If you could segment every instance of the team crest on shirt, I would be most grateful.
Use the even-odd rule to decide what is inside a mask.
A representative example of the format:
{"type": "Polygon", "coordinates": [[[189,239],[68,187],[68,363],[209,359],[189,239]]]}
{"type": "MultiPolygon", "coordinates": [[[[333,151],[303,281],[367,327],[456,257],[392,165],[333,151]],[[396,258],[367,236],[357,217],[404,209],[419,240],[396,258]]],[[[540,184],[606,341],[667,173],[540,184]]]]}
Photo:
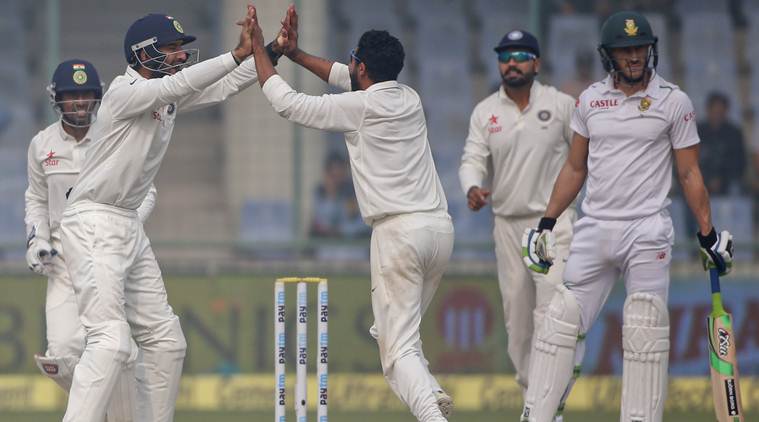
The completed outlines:
{"type": "Polygon", "coordinates": [[[544,122],[548,121],[551,117],[551,112],[547,110],[542,110],[537,113],[537,115],[538,119],[543,122],[544,122]]]}
{"type": "Polygon", "coordinates": [[[493,133],[497,133],[501,131],[502,130],[502,126],[498,123],[498,116],[491,114],[491,115],[488,119],[488,132],[492,134],[493,133]]]}
{"type": "Polygon", "coordinates": [[[641,112],[645,112],[646,111],[650,108],[651,104],[651,98],[647,96],[643,98],[642,98],[638,107],[638,108],[641,112]]]}

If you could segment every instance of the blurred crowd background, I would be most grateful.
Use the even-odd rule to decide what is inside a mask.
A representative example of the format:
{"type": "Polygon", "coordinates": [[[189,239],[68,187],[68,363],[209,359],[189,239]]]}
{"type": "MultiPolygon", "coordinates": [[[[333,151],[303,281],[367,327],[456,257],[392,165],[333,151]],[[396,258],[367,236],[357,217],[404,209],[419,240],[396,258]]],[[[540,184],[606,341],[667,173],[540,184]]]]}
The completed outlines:
{"type": "MultiPolygon", "coordinates": [[[[387,29],[405,44],[406,62],[400,79],[420,92],[427,114],[429,138],[455,223],[457,268],[493,268],[490,208],[478,213],[469,212],[458,182],[457,171],[473,106],[497,88],[500,80],[493,47],[506,32],[519,28],[535,32],[541,41],[543,66],[540,79],[576,97],[591,82],[604,77],[596,50],[600,25],[610,13],[624,8],[642,11],[650,20],[659,39],[659,73],[682,87],[693,99],[699,121],[702,170],[711,194],[716,225],[735,233],[739,261],[751,262],[756,248],[759,189],[759,130],[755,130],[755,116],[759,101],[759,72],[750,58],[759,56],[759,11],[758,0],[386,0],[311,0],[296,2],[301,14],[301,43],[306,50],[343,62],[365,29],[387,29]]],[[[264,265],[284,261],[341,267],[366,263],[369,229],[360,221],[341,135],[296,128],[273,113],[256,85],[223,106],[182,116],[157,181],[158,205],[146,226],[161,261],[168,267],[200,269],[264,265]]],[[[201,59],[212,57],[235,46],[235,20],[242,12],[245,1],[167,0],[46,0],[42,1],[1,0],[0,26],[2,59],[0,63],[0,260],[7,269],[23,268],[23,193],[26,187],[26,148],[36,132],[52,122],[53,116],[45,89],[55,65],[62,60],[77,57],[93,61],[106,84],[125,69],[122,47],[123,34],[132,21],[146,12],[165,12],[179,19],[187,32],[198,36],[201,59]]],[[[677,243],[676,262],[694,263],[694,226],[676,188],[672,194],[677,243]]],[[[317,95],[326,91],[325,84],[283,59],[278,70],[298,88],[317,95]]],[[[288,2],[277,0],[257,1],[266,34],[274,34],[288,2]]]]}

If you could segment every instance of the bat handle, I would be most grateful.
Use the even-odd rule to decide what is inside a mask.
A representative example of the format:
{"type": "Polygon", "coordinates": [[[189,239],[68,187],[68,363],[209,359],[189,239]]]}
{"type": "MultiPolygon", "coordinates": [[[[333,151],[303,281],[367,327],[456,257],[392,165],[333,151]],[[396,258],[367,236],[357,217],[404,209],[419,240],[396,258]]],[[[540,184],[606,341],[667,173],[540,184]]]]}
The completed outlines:
{"type": "Polygon", "coordinates": [[[717,269],[710,269],[711,292],[712,302],[712,315],[715,316],[723,315],[725,312],[722,301],[720,285],[719,277],[719,273],[717,269]]]}
{"type": "Polygon", "coordinates": [[[720,288],[719,273],[717,269],[713,268],[709,270],[710,276],[711,286],[711,290],[712,294],[716,293],[720,293],[721,289],[720,288]]]}

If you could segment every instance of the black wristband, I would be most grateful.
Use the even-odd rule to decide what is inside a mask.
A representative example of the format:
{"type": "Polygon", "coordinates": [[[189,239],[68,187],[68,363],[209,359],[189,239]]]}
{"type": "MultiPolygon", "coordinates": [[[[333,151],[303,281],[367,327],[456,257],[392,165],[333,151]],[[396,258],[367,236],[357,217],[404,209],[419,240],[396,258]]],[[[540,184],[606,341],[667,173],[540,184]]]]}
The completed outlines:
{"type": "Polygon", "coordinates": [[[700,232],[697,232],[697,237],[699,241],[700,246],[706,249],[708,249],[712,246],[717,242],[717,235],[716,231],[713,226],[711,230],[705,237],[700,232]]]}
{"type": "Polygon", "coordinates": [[[544,217],[542,217],[538,225],[538,232],[540,232],[544,230],[547,230],[552,231],[556,223],[556,218],[544,217]]]}
{"type": "Polygon", "coordinates": [[[273,41],[268,44],[267,44],[265,48],[268,55],[273,65],[276,66],[278,63],[279,58],[283,55],[280,51],[280,53],[274,52],[273,47],[273,45],[275,41],[273,41]]]}
{"type": "Polygon", "coordinates": [[[238,67],[241,63],[241,61],[238,61],[237,57],[233,54],[235,53],[230,52],[233,58],[233,59],[238,67]]]}

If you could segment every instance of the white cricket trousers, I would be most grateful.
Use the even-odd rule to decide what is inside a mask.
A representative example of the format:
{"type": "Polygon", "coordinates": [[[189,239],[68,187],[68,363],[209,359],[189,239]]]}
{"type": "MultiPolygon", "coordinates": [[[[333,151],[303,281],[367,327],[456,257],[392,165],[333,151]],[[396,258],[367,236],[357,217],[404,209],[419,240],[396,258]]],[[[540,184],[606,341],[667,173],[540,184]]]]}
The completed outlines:
{"type": "Polygon", "coordinates": [[[168,302],[162,276],[148,239],[136,212],[107,205],[85,202],[67,208],[61,222],[62,244],[68,270],[74,286],[81,321],[86,331],[86,345],[80,361],[76,366],[64,422],[101,422],[105,417],[107,401],[132,350],[130,337],[134,337],[142,352],[141,360],[136,366],[138,406],[136,420],[140,422],[164,422],[173,420],[174,408],[186,347],[186,342],[177,317],[168,302]]]}
{"type": "MultiPolygon", "coordinates": [[[[84,351],[85,343],[85,331],[79,316],[74,289],[66,267],[60,240],[55,235],[51,242],[53,248],[59,252],[53,259],[49,268],[45,306],[47,348],[44,357],[36,357],[43,372],[63,388],[68,394],[71,387],[74,369],[84,351]]],[[[134,418],[134,407],[136,403],[136,386],[134,380],[134,362],[137,357],[137,347],[133,344],[134,350],[129,360],[129,364],[113,392],[107,408],[107,422],[132,422],[134,418]]]]}
{"type": "Polygon", "coordinates": [[[453,247],[454,229],[449,215],[443,211],[432,213],[412,213],[389,216],[373,224],[370,253],[371,265],[371,296],[375,324],[370,331],[377,341],[384,375],[391,389],[409,408],[419,422],[446,421],[438,407],[432,391],[441,388],[429,371],[428,363],[423,354],[419,328],[422,318],[438,287],[451,255],[453,247]]]}
{"type": "Polygon", "coordinates": [[[540,216],[516,218],[495,216],[494,234],[499,286],[501,292],[505,326],[507,334],[507,350],[514,367],[518,384],[526,391],[528,384],[529,366],[534,327],[538,326],[555,291],[555,286],[562,283],[565,263],[568,256],[576,214],[575,209],[567,209],[558,219],[554,231],[556,242],[557,257],[547,274],[540,274],[530,270],[523,262],[521,247],[522,236],[525,230],[537,228],[540,216]]]}
{"type": "MultiPolygon", "coordinates": [[[[671,260],[671,252],[674,241],[674,231],[669,211],[665,209],[653,215],[633,220],[600,220],[585,216],[575,224],[575,234],[564,275],[565,285],[576,298],[581,310],[581,333],[586,333],[595,322],[615,283],[622,277],[627,295],[640,292],[654,294],[667,304],[670,279],[669,271],[671,260]]],[[[575,360],[579,364],[584,354],[584,342],[580,342],[575,360]]]]}
{"type": "MultiPolygon", "coordinates": [[[[49,267],[45,306],[46,330],[47,347],[46,356],[61,358],[69,362],[77,362],[84,351],[85,341],[85,331],[79,317],[76,299],[72,283],[65,265],[60,242],[54,239],[51,243],[53,248],[60,252],[52,261],[49,267]]],[[[71,383],[71,379],[60,379],[60,384],[68,393],[71,383]]],[[[59,372],[64,372],[64,369],[59,369],[59,372]]],[[[69,369],[73,371],[73,367],[69,369]]]]}

